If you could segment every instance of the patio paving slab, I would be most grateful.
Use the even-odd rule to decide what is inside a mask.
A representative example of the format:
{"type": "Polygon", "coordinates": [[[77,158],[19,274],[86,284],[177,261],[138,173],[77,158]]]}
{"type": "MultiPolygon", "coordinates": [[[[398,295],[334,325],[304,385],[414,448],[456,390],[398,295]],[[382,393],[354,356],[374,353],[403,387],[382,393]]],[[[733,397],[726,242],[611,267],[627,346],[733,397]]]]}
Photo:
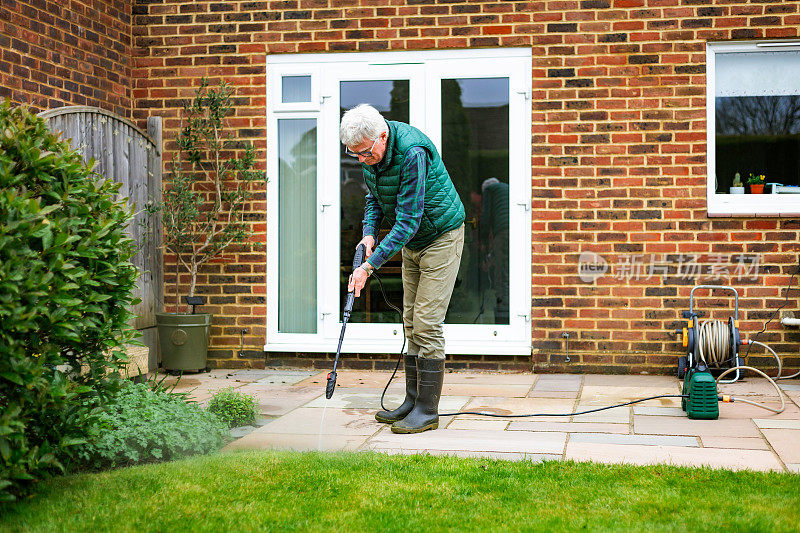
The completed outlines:
{"type": "Polygon", "coordinates": [[[327,435],[372,435],[383,426],[374,419],[375,409],[339,409],[331,408],[325,409],[300,407],[285,415],[272,421],[259,430],[259,432],[307,435],[317,436],[321,433],[327,435]]]}
{"type": "MultiPolygon", "coordinates": [[[[475,397],[461,410],[468,411],[477,411],[503,415],[504,414],[568,413],[573,411],[574,400],[570,399],[535,398],[515,398],[493,397],[475,397]]],[[[540,420],[567,420],[563,417],[534,417],[540,420]]],[[[463,417],[471,418],[476,415],[463,415],[463,417]]]]}
{"type": "Polygon", "coordinates": [[[570,381],[583,382],[584,375],[580,374],[566,374],[562,373],[560,374],[555,373],[551,374],[539,374],[539,381],[570,381]]]}
{"type": "MultiPolygon", "coordinates": [[[[631,410],[627,405],[626,407],[620,407],[589,413],[582,415],[577,415],[572,417],[572,422],[579,423],[617,423],[626,424],[630,422],[631,410]]],[[[588,404],[579,404],[575,409],[576,412],[588,411],[599,407],[598,405],[588,404]]]]}
{"type": "Polygon", "coordinates": [[[565,391],[539,390],[535,388],[526,396],[533,398],[549,398],[570,399],[574,400],[578,398],[579,390],[565,391]]]}
{"type": "Polygon", "coordinates": [[[608,433],[619,434],[630,434],[630,428],[629,424],[602,423],[586,423],[542,421],[540,418],[534,420],[512,421],[507,428],[508,431],[541,431],[545,432],[549,431],[558,432],[608,433]]]}
{"type": "Polygon", "coordinates": [[[705,436],[700,437],[703,447],[710,448],[752,449],[769,450],[769,447],[765,439],[758,437],[723,437],[705,436]]]}
{"type": "MultiPolygon", "coordinates": [[[[614,387],[602,386],[584,386],[581,392],[581,403],[588,405],[606,405],[629,402],[637,399],[660,395],[676,395],[681,394],[677,385],[656,387],[636,387],[618,386],[614,387]]],[[[666,407],[673,406],[680,402],[680,398],[661,398],[650,400],[639,405],[646,405],[666,407]]]]}
{"type": "MultiPolygon", "coordinates": [[[[346,388],[356,388],[360,387],[375,388],[381,388],[385,387],[391,376],[391,372],[382,372],[341,369],[337,371],[337,389],[341,387],[346,388]]],[[[299,385],[310,386],[322,386],[324,389],[329,371],[315,372],[315,374],[298,383],[299,385]]],[[[392,385],[399,384],[404,387],[404,375],[402,363],[400,368],[392,381],[392,385]]]]}
{"type": "Polygon", "coordinates": [[[761,471],[768,470],[782,471],[783,467],[773,453],[768,451],[707,448],[694,448],[679,446],[660,446],[605,444],[570,442],[567,446],[565,458],[579,461],[596,461],[606,463],[619,463],[645,465],[663,463],[678,465],[693,466],[705,465],[717,468],[726,468],[736,470],[748,469],[761,471]]]}
{"type": "Polygon", "coordinates": [[[779,456],[784,463],[800,463],[800,430],[788,429],[765,429],[761,431],[767,439],[774,450],[779,456]]]}
{"type": "Polygon", "coordinates": [[[665,407],[642,405],[634,405],[633,409],[634,415],[666,416],[686,416],[681,407],[665,407]]]}
{"type": "Polygon", "coordinates": [[[672,376],[650,375],[626,375],[624,380],[619,380],[620,376],[616,375],[589,374],[584,377],[584,387],[639,387],[654,388],[665,387],[663,388],[675,387],[676,383],[676,379],[672,376]]]}
{"type": "Polygon", "coordinates": [[[261,384],[283,384],[294,385],[317,373],[316,371],[287,371],[271,371],[262,378],[256,381],[261,384]]]}
{"type": "Polygon", "coordinates": [[[305,387],[299,388],[299,387],[271,385],[267,386],[259,383],[253,383],[242,386],[236,389],[237,391],[254,396],[258,400],[260,409],[262,414],[270,416],[282,416],[303,405],[323,395],[322,390],[305,387]]]}
{"type": "MultiPolygon", "coordinates": [[[[800,420],[793,420],[770,418],[772,419],[753,419],[753,421],[760,429],[796,429],[800,430],[800,420]]],[[[798,447],[800,447],[800,442],[798,442],[798,447]]]]}
{"type": "Polygon", "coordinates": [[[557,454],[563,453],[567,433],[546,433],[440,429],[417,434],[405,435],[394,434],[387,430],[383,431],[369,439],[366,447],[373,449],[381,448],[456,451],[491,452],[557,454]]]}
{"type": "Polygon", "coordinates": [[[699,443],[697,437],[669,436],[643,435],[628,435],[596,433],[571,433],[569,437],[569,442],[591,443],[604,444],[623,444],[638,445],[661,446],[676,446],[699,447],[699,443]]]}
{"type": "Polygon", "coordinates": [[[502,373],[478,373],[456,372],[447,372],[444,377],[444,383],[449,384],[468,384],[491,385],[526,385],[531,388],[540,376],[532,374],[502,373]]]}
{"type": "Polygon", "coordinates": [[[445,422],[447,418],[440,420],[440,427],[446,427],[447,429],[462,430],[470,430],[474,429],[483,430],[493,430],[500,431],[505,430],[509,423],[509,420],[486,418],[481,419],[477,418],[472,418],[452,417],[453,419],[445,425],[441,422],[445,422]]]}
{"type": "Polygon", "coordinates": [[[686,417],[646,416],[636,415],[634,419],[634,433],[639,434],[671,435],[733,437],[760,437],[760,433],[751,419],[740,420],[736,419],[722,420],[694,420],[686,417]]]}
{"type": "Polygon", "coordinates": [[[581,381],[565,380],[538,380],[532,389],[539,391],[577,392],[581,386],[581,381]]]}
{"type": "MultiPolygon", "coordinates": [[[[776,414],[762,408],[742,402],[724,403],[719,403],[720,419],[743,419],[747,418],[760,419],[786,419],[790,420],[795,419],[800,419],[800,408],[790,401],[785,401],[785,412],[776,414]]],[[[765,405],[771,407],[776,410],[780,408],[780,401],[774,401],[774,397],[766,401],[760,401],[765,405]]]]}
{"type": "Polygon", "coordinates": [[[257,430],[244,437],[231,443],[223,449],[224,452],[237,450],[252,449],[275,449],[305,451],[357,451],[369,437],[352,435],[323,435],[322,440],[317,437],[311,438],[303,434],[284,434],[268,433],[257,430]]]}
{"type": "MultiPolygon", "coordinates": [[[[764,378],[756,378],[748,377],[748,378],[729,384],[719,384],[720,394],[726,394],[734,396],[760,396],[768,399],[775,400],[777,394],[774,387],[764,378]]],[[[768,375],[771,373],[767,371],[768,375]]]]}
{"type": "Polygon", "coordinates": [[[485,396],[514,397],[525,398],[531,389],[531,385],[520,385],[516,384],[502,385],[487,385],[479,383],[454,383],[450,384],[445,380],[442,390],[442,395],[469,396],[485,396]]]}
{"type": "MultiPolygon", "coordinates": [[[[323,408],[327,403],[328,408],[359,409],[371,409],[373,413],[381,409],[380,402],[380,396],[382,391],[374,389],[350,389],[341,391],[337,389],[330,401],[323,395],[308,403],[305,407],[323,408]]],[[[439,405],[439,412],[458,411],[470,400],[468,396],[446,396],[442,395],[439,405]]],[[[404,401],[405,395],[404,390],[402,394],[387,392],[385,399],[386,406],[390,409],[395,409],[404,401]]]]}

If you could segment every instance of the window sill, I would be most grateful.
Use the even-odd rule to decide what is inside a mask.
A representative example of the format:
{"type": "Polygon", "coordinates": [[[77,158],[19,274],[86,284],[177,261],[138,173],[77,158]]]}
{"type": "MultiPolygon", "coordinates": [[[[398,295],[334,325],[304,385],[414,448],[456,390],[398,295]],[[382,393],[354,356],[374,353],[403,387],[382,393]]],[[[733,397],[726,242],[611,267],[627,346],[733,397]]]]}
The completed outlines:
{"type": "Polygon", "coordinates": [[[708,217],[800,217],[800,195],[756,194],[736,195],[712,193],[708,195],[708,217]]]}

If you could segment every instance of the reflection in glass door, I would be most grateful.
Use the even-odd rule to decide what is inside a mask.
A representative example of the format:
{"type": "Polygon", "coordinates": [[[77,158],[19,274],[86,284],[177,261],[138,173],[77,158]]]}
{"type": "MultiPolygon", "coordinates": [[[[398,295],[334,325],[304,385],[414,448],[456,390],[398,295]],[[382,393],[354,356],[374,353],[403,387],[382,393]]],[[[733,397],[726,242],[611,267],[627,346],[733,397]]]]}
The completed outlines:
{"type": "Polygon", "coordinates": [[[278,241],[280,250],[278,269],[278,331],[286,333],[317,333],[317,245],[317,219],[316,214],[317,190],[317,123],[316,119],[279,119],[278,124],[278,160],[279,194],[278,241]]]}
{"type": "MultiPolygon", "coordinates": [[[[362,223],[367,189],[362,174],[361,165],[358,160],[345,154],[344,146],[340,144],[341,216],[339,271],[340,301],[345,301],[348,277],[352,270],[352,260],[356,244],[362,239],[362,223]]],[[[340,81],[340,119],[346,110],[363,103],[369,104],[376,108],[385,119],[409,123],[410,111],[409,92],[410,80],[396,80],[362,81],[340,81]]],[[[386,305],[378,283],[369,277],[363,297],[355,300],[351,323],[397,323],[397,314],[386,305]]],[[[380,275],[389,301],[399,306],[402,301],[401,260],[399,252],[380,269],[380,275]]],[[[384,237],[390,229],[385,224],[379,229],[378,242],[384,237]]]]}
{"type": "Polygon", "coordinates": [[[445,323],[458,324],[509,324],[509,78],[463,78],[441,80],[442,146],[442,158],[466,209],[465,240],[460,269],[445,323]]]}

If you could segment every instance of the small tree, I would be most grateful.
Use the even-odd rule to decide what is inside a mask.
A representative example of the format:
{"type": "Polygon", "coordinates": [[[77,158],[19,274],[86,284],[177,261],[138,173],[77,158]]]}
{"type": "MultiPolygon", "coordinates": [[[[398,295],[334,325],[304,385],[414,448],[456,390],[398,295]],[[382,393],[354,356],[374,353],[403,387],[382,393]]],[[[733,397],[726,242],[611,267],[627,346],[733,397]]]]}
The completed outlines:
{"type": "Polygon", "coordinates": [[[175,288],[176,308],[179,304],[178,291],[180,265],[191,275],[188,296],[194,295],[198,270],[201,266],[221,254],[229,245],[248,243],[249,226],[245,219],[245,205],[252,198],[251,182],[264,182],[264,172],[254,170],[255,150],[249,142],[233,141],[230,134],[224,133],[224,120],[233,107],[232,90],[229,84],[221,81],[217,89],[209,88],[208,80],[203,78],[192,102],[184,102],[179,133],[176,140],[179,151],[173,156],[163,197],[164,247],[176,256],[175,288]]]}

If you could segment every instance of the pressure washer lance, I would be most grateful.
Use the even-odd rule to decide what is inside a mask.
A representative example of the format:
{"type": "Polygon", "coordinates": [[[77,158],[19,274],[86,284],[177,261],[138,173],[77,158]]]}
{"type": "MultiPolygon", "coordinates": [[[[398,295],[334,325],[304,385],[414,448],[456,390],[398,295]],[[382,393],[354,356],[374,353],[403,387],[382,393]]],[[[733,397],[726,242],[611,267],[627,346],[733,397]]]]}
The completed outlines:
{"type": "MultiPolygon", "coordinates": [[[[343,340],[347,323],[350,318],[355,298],[355,292],[350,290],[347,294],[343,311],[343,321],[337,349],[332,370],[327,376],[326,393],[326,398],[329,399],[332,397],[336,384],[336,377],[337,379],[336,369],[340,355],[343,340]]],[[[360,244],[357,248],[353,260],[353,270],[357,269],[364,263],[366,250],[364,244],[360,244]]]]}

